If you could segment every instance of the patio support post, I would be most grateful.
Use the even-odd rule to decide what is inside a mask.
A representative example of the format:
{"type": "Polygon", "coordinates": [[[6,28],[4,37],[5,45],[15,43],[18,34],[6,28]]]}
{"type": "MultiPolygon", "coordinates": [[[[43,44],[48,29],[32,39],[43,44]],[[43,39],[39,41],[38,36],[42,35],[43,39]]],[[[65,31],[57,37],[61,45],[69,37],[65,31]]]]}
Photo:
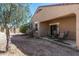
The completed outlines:
{"type": "Polygon", "coordinates": [[[76,15],[76,45],[79,50],[79,12],[77,12],[76,15]]]}

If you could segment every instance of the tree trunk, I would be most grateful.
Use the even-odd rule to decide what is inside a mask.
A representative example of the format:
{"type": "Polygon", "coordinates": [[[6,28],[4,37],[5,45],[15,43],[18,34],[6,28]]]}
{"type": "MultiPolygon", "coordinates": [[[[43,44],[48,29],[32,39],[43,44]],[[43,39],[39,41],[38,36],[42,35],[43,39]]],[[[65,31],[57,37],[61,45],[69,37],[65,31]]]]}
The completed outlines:
{"type": "Polygon", "coordinates": [[[6,47],[6,51],[10,50],[9,49],[9,45],[10,41],[9,42],[10,36],[9,29],[10,28],[6,27],[6,41],[7,39],[6,47]]]}
{"type": "Polygon", "coordinates": [[[13,28],[14,33],[16,33],[16,29],[14,25],[14,30],[13,28]]]}

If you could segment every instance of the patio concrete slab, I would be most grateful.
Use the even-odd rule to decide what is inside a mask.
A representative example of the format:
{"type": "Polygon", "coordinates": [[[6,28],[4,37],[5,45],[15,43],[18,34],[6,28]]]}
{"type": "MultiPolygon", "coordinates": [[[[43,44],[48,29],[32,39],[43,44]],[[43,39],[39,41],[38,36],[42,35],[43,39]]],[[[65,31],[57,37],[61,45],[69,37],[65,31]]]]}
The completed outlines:
{"type": "Polygon", "coordinates": [[[59,39],[51,39],[50,37],[50,39],[46,37],[42,37],[40,38],[51,42],[65,47],[72,49],[76,51],[79,51],[79,50],[76,46],[76,42],[72,40],[65,40],[62,42],[56,41],[59,39]]]}

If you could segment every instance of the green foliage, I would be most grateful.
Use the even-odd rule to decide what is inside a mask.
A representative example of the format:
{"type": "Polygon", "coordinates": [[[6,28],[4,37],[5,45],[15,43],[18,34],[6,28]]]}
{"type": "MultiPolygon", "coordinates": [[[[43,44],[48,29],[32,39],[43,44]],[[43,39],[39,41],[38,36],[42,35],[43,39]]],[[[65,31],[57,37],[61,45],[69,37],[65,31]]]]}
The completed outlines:
{"type": "Polygon", "coordinates": [[[21,24],[20,31],[22,33],[26,33],[26,32],[28,29],[28,25],[26,24],[22,25],[21,24]]]}
{"type": "MultiPolygon", "coordinates": [[[[24,4],[12,3],[0,3],[0,26],[6,29],[6,36],[7,42],[6,47],[6,51],[8,51],[9,44],[9,40],[10,36],[9,29],[13,27],[19,27],[16,25],[18,25],[26,23],[27,19],[28,21],[29,15],[29,8],[28,4],[24,4]],[[26,12],[26,10],[27,10],[27,11],[26,12]],[[25,23],[23,23],[23,22],[24,22],[25,23]]],[[[24,32],[22,33],[26,32],[27,28],[26,24],[25,26],[24,24],[23,26],[21,26],[20,30],[22,31],[20,32],[24,32]]]]}
{"type": "Polygon", "coordinates": [[[29,21],[30,12],[29,8],[29,4],[25,3],[27,4],[22,3],[24,4],[20,3],[21,4],[15,3],[11,3],[5,4],[7,3],[4,3],[0,4],[0,24],[4,25],[2,26],[5,27],[5,25],[9,25],[9,28],[11,28],[15,26],[15,27],[19,27],[20,25],[28,23],[27,22],[28,19],[29,21]]]}

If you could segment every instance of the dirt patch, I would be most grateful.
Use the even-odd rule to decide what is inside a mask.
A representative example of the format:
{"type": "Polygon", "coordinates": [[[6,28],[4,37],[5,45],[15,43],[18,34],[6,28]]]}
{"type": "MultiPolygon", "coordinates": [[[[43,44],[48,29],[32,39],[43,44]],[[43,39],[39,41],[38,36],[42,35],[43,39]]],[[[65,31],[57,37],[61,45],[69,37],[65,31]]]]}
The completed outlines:
{"type": "Polygon", "coordinates": [[[13,35],[11,42],[12,40],[12,43],[16,45],[18,49],[22,51],[25,55],[39,56],[74,56],[79,55],[79,52],[76,51],[62,46],[49,42],[45,40],[33,38],[29,38],[26,36],[19,36],[15,35],[14,37],[13,35]]]}

